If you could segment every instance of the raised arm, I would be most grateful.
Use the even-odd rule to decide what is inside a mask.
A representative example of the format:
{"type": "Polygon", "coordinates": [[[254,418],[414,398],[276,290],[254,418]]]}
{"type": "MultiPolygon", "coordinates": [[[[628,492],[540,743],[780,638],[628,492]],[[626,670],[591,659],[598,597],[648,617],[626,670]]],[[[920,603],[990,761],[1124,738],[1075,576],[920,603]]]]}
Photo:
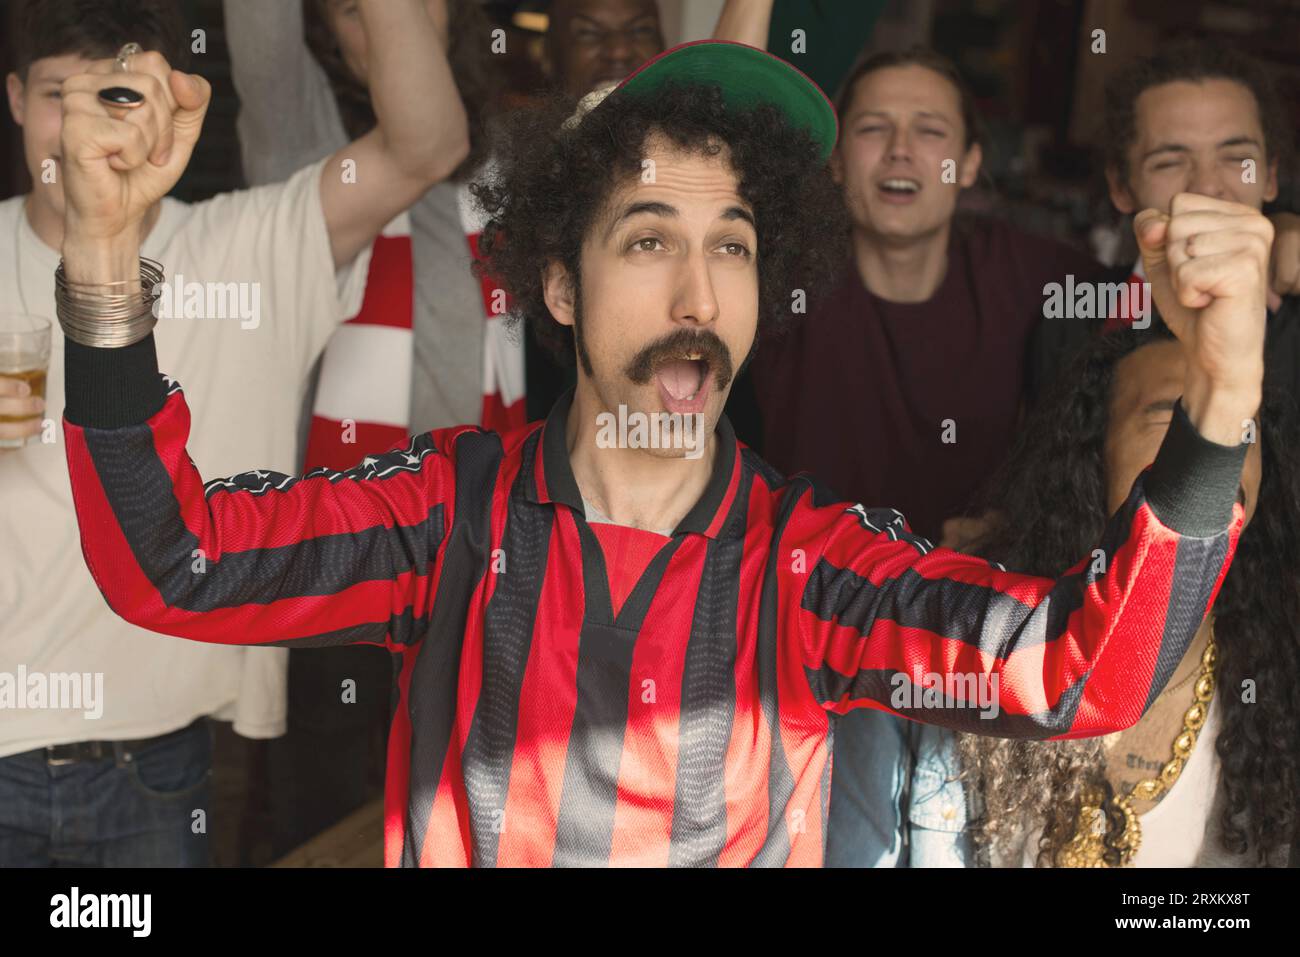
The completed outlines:
{"type": "Polygon", "coordinates": [[[1056,581],[1008,573],[987,562],[939,548],[909,533],[899,513],[853,507],[833,522],[805,576],[790,576],[792,623],[802,638],[802,669],[817,705],[835,711],[868,705],[960,731],[1008,737],[1072,738],[1118,731],[1136,723],[1168,680],[1216,596],[1236,546],[1244,514],[1237,500],[1246,446],[1241,440],[1258,408],[1262,377],[1268,252],[1272,229],[1256,211],[1234,204],[1184,193],[1173,200],[1172,217],[1147,210],[1134,223],[1157,308],[1183,344],[1189,360],[1182,398],[1155,462],[1139,477],[1092,552],[1056,581]]]}
{"type": "Polygon", "coordinates": [[[322,203],[337,267],[344,265],[371,242],[391,219],[407,208],[435,184],[449,177],[469,153],[468,121],[446,55],[447,18],[445,0],[435,0],[437,23],[429,16],[424,0],[356,0],[368,48],[368,84],[378,124],[373,130],[336,152],[321,174],[322,203]]]}
{"type": "Polygon", "coordinates": [[[1135,724],[1172,674],[1216,595],[1239,536],[1242,514],[1234,500],[1245,452],[1205,443],[1179,410],[1154,465],[1139,478],[1124,505],[1112,517],[1094,551],[1056,580],[1009,573],[982,559],[934,546],[909,532],[897,511],[854,507],[835,523],[798,589],[797,622],[803,642],[803,668],[816,703],[834,712],[868,705],[957,731],[1005,737],[1066,738],[1110,733],[1135,724]],[[1193,468],[1200,479],[1189,489],[1184,475],[1193,468]]]}
{"type": "Polygon", "coordinates": [[[358,642],[397,646],[415,642],[431,609],[445,553],[453,500],[454,449],[441,447],[442,434],[417,436],[406,448],[370,457],[346,473],[320,470],[300,479],[260,469],[204,484],[186,451],[190,416],[178,384],[159,375],[151,336],[127,348],[92,348],[67,340],[65,355],[67,394],[64,424],[70,478],[87,566],[114,613],[146,629],[192,639],[231,644],[331,645],[358,642]]]}
{"type": "Polygon", "coordinates": [[[241,102],[237,123],[245,176],[251,186],[283,181],[301,168],[333,153],[349,142],[328,77],[306,45],[301,2],[267,2],[263,0],[224,0],[224,13],[234,86],[241,102]]]}
{"type": "Polygon", "coordinates": [[[713,33],[713,39],[745,43],[760,49],[766,49],[767,45],[774,0],[726,0],[713,33]]]}
{"type": "MultiPolygon", "coordinates": [[[[197,639],[228,643],[385,641],[410,642],[430,607],[443,560],[453,502],[454,450],[431,434],[415,439],[407,449],[368,459],[352,471],[295,478],[256,471],[205,486],[185,450],[190,417],[178,387],[158,374],[152,334],[135,322],[130,343],[115,347],[102,326],[85,314],[81,326],[65,330],[65,435],[71,482],[87,564],[114,611],[142,627],[197,639]]],[[[68,280],[81,286],[139,282],[141,223],[179,178],[193,152],[211,92],[203,78],[171,70],[161,55],[136,55],[128,73],[113,72],[112,60],[95,63],[88,74],[70,78],[62,87],[65,208],[64,266],[68,280]],[[128,86],[143,96],[142,106],[130,111],[109,110],[97,97],[99,89],[128,86]]],[[[77,309],[86,314],[103,305],[101,291],[80,288],[77,309]]]]}

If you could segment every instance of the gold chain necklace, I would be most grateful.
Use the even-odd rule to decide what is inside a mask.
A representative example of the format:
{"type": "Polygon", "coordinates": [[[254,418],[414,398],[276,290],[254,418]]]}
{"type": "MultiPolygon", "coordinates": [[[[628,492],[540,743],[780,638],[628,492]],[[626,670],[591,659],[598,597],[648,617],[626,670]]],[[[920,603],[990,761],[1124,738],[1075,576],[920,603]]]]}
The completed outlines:
{"type": "Polygon", "coordinates": [[[1206,720],[1215,689],[1216,646],[1212,621],[1210,637],[1202,656],[1200,670],[1194,686],[1194,701],[1184,714],[1183,728],[1173,741],[1171,759],[1165,764],[1158,776],[1140,781],[1123,797],[1115,796],[1110,799],[1110,813],[1104,809],[1104,790],[1094,785],[1084,790],[1075,836],[1056,853],[1056,865],[1063,867],[1108,867],[1104,854],[1108,845],[1106,838],[1113,819],[1123,820],[1122,830],[1110,844],[1119,849],[1121,866],[1128,866],[1136,855],[1142,838],[1139,816],[1131,806],[1134,799],[1152,801],[1169,791],[1179,778],[1196,744],[1197,738],[1206,720]]]}

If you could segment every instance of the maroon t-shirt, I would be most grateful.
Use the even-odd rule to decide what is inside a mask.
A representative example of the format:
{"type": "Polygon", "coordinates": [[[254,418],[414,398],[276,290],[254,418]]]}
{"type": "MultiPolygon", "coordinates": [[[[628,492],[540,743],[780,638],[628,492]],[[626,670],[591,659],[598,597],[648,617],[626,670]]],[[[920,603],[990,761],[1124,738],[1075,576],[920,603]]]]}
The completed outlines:
{"type": "Polygon", "coordinates": [[[900,510],[914,530],[937,541],[944,519],[962,514],[970,498],[1010,449],[1022,394],[1025,357],[1031,332],[1043,315],[1044,285],[1073,274],[1077,282],[1103,279],[1103,269],[1083,252],[996,221],[975,219],[953,224],[947,273],[930,301],[904,304],[885,301],[866,290],[852,261],[847,262],[833,293],[786,336],[757,351],[754,363],[755,392],[763,418],[763,455],[786,474],[806,470],[847,499],[900,510]]]}

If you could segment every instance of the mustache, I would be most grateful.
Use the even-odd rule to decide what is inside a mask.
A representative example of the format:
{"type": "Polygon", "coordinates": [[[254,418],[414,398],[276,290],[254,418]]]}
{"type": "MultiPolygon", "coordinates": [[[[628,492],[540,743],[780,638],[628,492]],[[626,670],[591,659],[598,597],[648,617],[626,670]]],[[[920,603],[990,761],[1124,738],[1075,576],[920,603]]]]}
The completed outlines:
{"type": "Polygon", "coordinates": [[[643,385],[650,381],[658,367],[667,361],[680,358],[688,354],[696,354],[708,364],[708,370],[713,376],[716,388],[721,391],[727,388],[734,376],[734,364],[729,350],[718,335],[710,330],[695,332],[683,329],[652,342],[639,351],[625,366],[624,373],[634,384],[643,385]]]}

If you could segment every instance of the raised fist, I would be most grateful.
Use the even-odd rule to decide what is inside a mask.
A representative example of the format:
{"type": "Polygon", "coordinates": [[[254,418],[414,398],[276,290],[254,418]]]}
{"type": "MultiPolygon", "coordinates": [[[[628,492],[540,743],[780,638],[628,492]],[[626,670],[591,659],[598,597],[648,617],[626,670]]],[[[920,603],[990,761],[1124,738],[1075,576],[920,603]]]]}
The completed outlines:
{"type": "MultiPolygon", "coordinates": [[[[1189,387],[1184,399],[1210,396],[1227,397],[1249,417],[1258,402],[1262,383],[1270,252],[1274,230],[1268,219],[1252,207],[1193,193],[1181,193],[1173,198],[1169,215],[1154,209],[1143,210],[1135,217],[1134,228],[1155,304],[1164,321],[1185,347],[1189,365],[1189,387]],[[1193,378],[1199,387],[1190,388],[1193,378]]],[[[1197,411],[1191,403],[1184,402],[1190,415],[1197,411]]],[[[1239,432],[1240,421],[1232,427],[1239,432]]]]}
{"type": "Polygon", "coordinates": [[[80,248],[113,241],[139,242],[139,226],[151,207],[173,188],[187,165],[198,138],[210,98],[210,86],[202,77],[173,70],[161,54],[148,51],[129,57],[129,72],[115,72],[117,59],[96,61],[87,73],[68,78],[62,87],[63,120],[61,133],[66,203],[65,222],[65,246],[80,248]],[[134,109],[111,106],[99,98],[99,91],[120,86],[143,95],[143,103],[134,109]]]}

